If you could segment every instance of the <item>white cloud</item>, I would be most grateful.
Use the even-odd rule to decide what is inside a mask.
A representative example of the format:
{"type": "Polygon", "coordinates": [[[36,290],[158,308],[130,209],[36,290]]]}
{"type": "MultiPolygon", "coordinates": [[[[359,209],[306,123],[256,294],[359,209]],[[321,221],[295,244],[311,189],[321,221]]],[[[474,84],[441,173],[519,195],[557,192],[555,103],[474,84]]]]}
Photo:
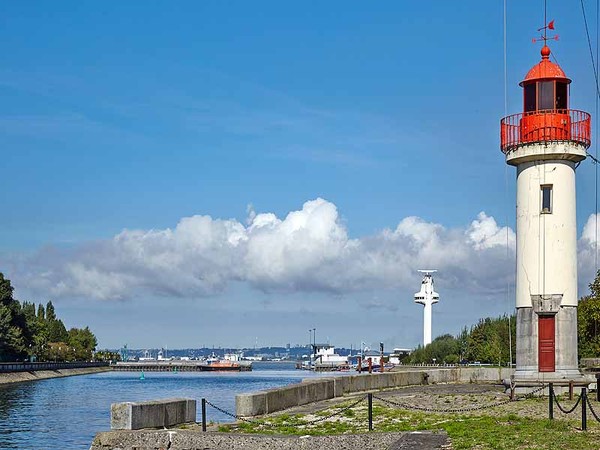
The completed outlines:
{"type": "Polygon", "coordinates": [[[507,281],[512,279],[515,237],[512,230],[499,227],[494,219],[482,212],[466,229],[452,229],[414,217],[404,218],[394,230],[387,229],[370,236],[350,238],[334,204],[319,198],[305,203],[300,210],[290,212],[283,220],[271,213],[256,213],[250,205],[246,225],[232,219],[224,220],[199,215],[181,219],[175,228],[162,230],[124,230],[110,240],[89,243],[73,249],[45,249],[22,261],[15,274],[10,274],[16,285],[32,291],[56,297],[76,297],[106,300],[151,295],[190,297],[201,297],[223,292],[231,282],[243,282],[263,291],[300,292],[319,291],[341,293],[382,288],[415,288],[419,279],[416,270],[422,268],[439,269],[438,281],[447,287],[473,293],[496,293],[505,289],[507,281]],[[506,249],[507,231],[509,244],[508,258],[506,249]]]}
{"type": "Polygon", "coordinates": [[[578,243],[578,271],[579,279],[584,281],[582,284],[580,281],[579,290],[582,295],[588,292],[587,285],[592,282],[595,276],[596,261],[600,259],[600,255],[597,256],[596,240],[596,236],[600,236],[600,215],[591,214],[585,224],[583,228],[581,237],[578,243]],[[595,228],[598,226],[598,234],[595,228]]]}

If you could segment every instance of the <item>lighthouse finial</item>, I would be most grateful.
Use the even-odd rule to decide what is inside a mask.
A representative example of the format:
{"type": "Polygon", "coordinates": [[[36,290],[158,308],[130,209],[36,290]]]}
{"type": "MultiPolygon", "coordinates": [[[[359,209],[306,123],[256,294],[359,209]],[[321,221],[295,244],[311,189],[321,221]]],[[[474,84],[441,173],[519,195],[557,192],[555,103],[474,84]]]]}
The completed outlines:
{"type": "Polygon", "coordinates": [[[547,30],[555,30],[554,24],[554,20],[549,21],[544,27],[539,28],[537,31],[539,32],[543,30],[543,34],[538,38],[533,38],[532,41],[533,43],[540,42],[544,42],[544,45],[542,49],[542,56],[547,58],[550,54],[550,50],[546,43],[548,40],[552,40],[559,41],[559,35],[556,35],[548,37],[547,34],[547,30]],[[547,51],[547,55],[543,54],[547,51]]]}

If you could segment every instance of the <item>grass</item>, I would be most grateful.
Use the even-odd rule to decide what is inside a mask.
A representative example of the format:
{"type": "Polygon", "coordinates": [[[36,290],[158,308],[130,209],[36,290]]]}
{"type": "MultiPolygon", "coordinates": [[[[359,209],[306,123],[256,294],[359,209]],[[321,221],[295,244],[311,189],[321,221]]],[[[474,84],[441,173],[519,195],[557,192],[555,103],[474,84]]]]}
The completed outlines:
{"type": "MultiPolygon", "coordinates": [[[[580,409],[566,419],[557,419],[553,420],[528,417],[522,414],[504,413],[496,415],[493,409],[483,411],[477,414],[452,414],[426,413],[393,408],[375,403],[373,407],[374,431],[379,432],[389,432],[431,430],[443,430],[447,432],[455,449],[538,449],[583,450],[600,448],[600,426],[588,412],[588,431],[584,432],[579,429],[581,425],[580,409]]],[[[368,414],[366,405],[362,404],[345,411],[333,418],[320,421],[314,424],[302,425],[312,420],[323,418],[350,404],[346,403],[308,415],[284,415],[274,416],[251,423],[242,422],[234,425],[221,425],[218,431],[229,431],[252,433],[303,435],[323,435],[368,432],[368,414]]],[[[525,401],[536,407],[547,400],[531,399],[525,401]]]]}

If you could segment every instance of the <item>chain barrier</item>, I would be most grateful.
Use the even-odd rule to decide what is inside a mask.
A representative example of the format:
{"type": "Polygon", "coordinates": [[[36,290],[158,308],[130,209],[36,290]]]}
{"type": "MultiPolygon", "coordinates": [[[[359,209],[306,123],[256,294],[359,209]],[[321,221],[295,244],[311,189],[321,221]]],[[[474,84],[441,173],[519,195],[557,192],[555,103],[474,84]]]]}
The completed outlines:
{"type": "Polygon", "coordinates": [[[554,403],[558,406],[559,410],[565,414],[569,414],[575,411],[575,410],[581,401],[582,398],[581,395],[571,409],[565,409],[559,402],[557,397],[554,392],[553,388],[550,389],[552,390],[551,394],[553,397],[554,403]]]}
{"type": "Polygon", "coordinates": [[[586,398],[587,402],[587,406],[588,405],[591,412],[596,421],[600,422],[600,417],[593,408],[592,405],[591,401],[589,397],[586,398]]]}
{"type": "MultiPolygon", "coordinates": [[[[308,421],[296,422],[287,423],[288,426],[309,426],[329,419],[342,414],[366,400],[368,396],[364,396],[347,406],[344,407],[337,410],[331,414],[308,421]]],[[[226,415],[246,423],[271,427],[277,427],[282,424],[277,424],[249,419],[227,411],[221,408],[207,400],[206,399],[206,404],[226,415]]]]}
{"type": "MultiPolygon", "coordinates": [[[[462,408],[450,408],[446,409],[416,406],[396,400],[396,401],[387,399],[373,395],[373,398],[378,400],[383,403],[404,409],[438,413],[455,413],[476,411],[500,406],[528,398],[538,393],[548,386],[543,385],[529,393],[516,397],[485,405],[470,406],[462,408]]],[[[292,426],[310,426],[327,420],[340,415],[360,404],[368,398],[368,395],[364,395],[354,402],[327,415],[308,421],[290,421],[285,425],[292,426]]],[[[281,425],[260,420],[253,420],[230,412],[205,399],[206,404],[225,415],[233,418],[239,421],[255,425],[269,427],[278,427],[281,425]]],[[[571,410],[566,411],[558,402],[555,396],[554,399],[560,410],[567,414],[573,412],[581,400],[581,396],[571,410]]],[[[592,410],[592,415],[600,422],[600,417],[592,410]]]]}
{"type": "Polygon", "coordinates": [[[374,398],[384,403],[405,409],[411,410],[415,410],[427,412],[442,413],[452,413],[465,412],[485,409],[495,407],[509,403],[515,400],[508,399],[493,404],[485,405],[480,405],[471,407],[459,408],[454,408],[444,409],[427,407],[423,407],[412,405],[405,403],[382,398],[380,397],[374,396],[374,398]]]}
{"type": "Polygon", "coordinates": [[[390,405],[396,406],[404,409],[438,413],[454,413],[467,412],[481,410],[500,406],[530,397],[543,390],[547,386],[543,385],[540,387],[533,391],[522,396],[511,399],[511,398],[494,403],[483,405],[472,406],[461,408],[450,408],[446,409],[427,407],[422,407],[398,401],[394,401],[376,396],[374,398],[390,405]]]}

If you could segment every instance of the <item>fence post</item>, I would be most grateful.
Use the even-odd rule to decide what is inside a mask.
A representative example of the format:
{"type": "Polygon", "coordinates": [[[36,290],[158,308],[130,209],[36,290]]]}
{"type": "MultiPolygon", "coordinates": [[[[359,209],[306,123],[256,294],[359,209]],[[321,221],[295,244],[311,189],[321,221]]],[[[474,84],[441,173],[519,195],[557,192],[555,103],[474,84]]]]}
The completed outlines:
{"type": "Polygon", "coordinates": [[[549,383],[549,419],[552,420],[553,418],[553,399],[554,395],[553,388],[553,383],[549,383]]]}
{"type": "Polygon", "coordinates": [[[581,390],[581,400],[583,404],[582,405],[582,430],[585,431],[587,430],[587,390],[584,386],[581,390]]]}
{"type": "Polygon", "coordinates": [[[372,431],[373,429],[372,416],[372,405],[373,395],[374,394],[370,393],[368,395],[368,419],[369,431],[372,431]]]}
{"type": "Polygon", "coordinates": [[[595,378],[596,376],[596,385],[597,401],[600,402],[600,373],[596,373],[595,378]]]}
{"type": "Polygon", "coordinates": [[[574,387],[572,379],[570,382],[569,380],[569,400],[573,400],[573,389],[574,387]]]}
{"type": "Polygon", "coordinates": [[[202,431],[205,432],[206,432],[206,402],[205,398],[202,398],[201,400],[202,420],[202,431]]]}

